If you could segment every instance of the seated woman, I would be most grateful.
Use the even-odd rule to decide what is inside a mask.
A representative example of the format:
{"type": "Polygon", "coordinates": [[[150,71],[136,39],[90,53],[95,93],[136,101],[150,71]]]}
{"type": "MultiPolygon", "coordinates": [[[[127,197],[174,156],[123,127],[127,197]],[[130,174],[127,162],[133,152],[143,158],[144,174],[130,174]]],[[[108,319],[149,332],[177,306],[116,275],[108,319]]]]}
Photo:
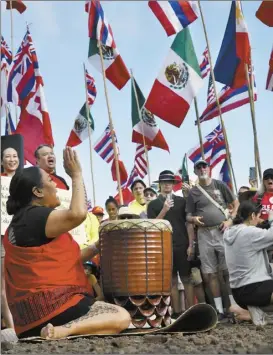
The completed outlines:
{"type": "Polygon", "coordinates": [[[127,328],[130,323],[130,315],[126,310],[118,306],[94,300],[92,289],[84,272],[83,263],[92,258],[97,252],[98,242],[82,250],[68,232],[85,221],[87,211],[81,167],[76,153],[69,147],[64,150],[64,168],[72,180],[72,198],[69,210],[55,210],[61,204],[56,194],[56,185],[49,175],[43,170],[37,167],[30,167],[16,173],[12,178],[9,191],[10,195],[7,202],[7,211],[13,218],[4,237],[4,245],[6,250],[5,269],[7,298],[14,321],[15,330],[19,338],[33,336],[40,336],[44,338],[55,339],[77,334],[116,334],[127,328]]]}
{"type": "MultiPolygon", "coordinates": [[[[272,269],[269,263],[268,256],[266,250],[269,246],[273,245],[273,212],[270,212],[269,217],[270,228],[268,230],[262,229],[256,227],[259,222],[260,217],[261,207],[250,201],[245,201],[240,204],[237,215],[233,222],[233,226],[224,232],[225,253],[230,279],[230,284],[234,298],[237,304],[245,310],[248,309],[253,323],[257,325],[266,325],[265,314],[260,307],[264,307],[273,305],[273,280],[272,269]]],[[[238,307],[237,313],[242,313],[238,307]]]]}
{"type": "MultiPolygon", "coordinates": [[[[17,151],[13,147],[8,147],[2,151],[1,155],[1,159],[2,171],[1,175],[4,176],[12,177],[15,173],[19,166],[19,159],[17,151]]],[[[1,247],[1,311],[6,328],[14,328],[14,325],[11,313],[8,306],[6,295],[5,283],[4,266],[4,262],[5,250],[2,244],[1,247]]]]}

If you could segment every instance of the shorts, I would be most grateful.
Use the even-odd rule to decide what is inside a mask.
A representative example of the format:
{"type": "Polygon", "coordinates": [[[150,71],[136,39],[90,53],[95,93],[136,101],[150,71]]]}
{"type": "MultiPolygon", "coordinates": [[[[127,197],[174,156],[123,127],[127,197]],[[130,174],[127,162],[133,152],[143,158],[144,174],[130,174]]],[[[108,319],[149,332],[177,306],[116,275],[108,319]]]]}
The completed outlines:
{"type": "Polygon", "coordinates": [[[233,288],[232,291],[233,296],[237,304],[241,307],[245,309],[249,306],[264,307],[270,305],[272,295],[273,291],[273,280],[267,280],[260,282],[254,283],[238,288],[233,288]]]}
{"type": "Polygon", "coordinates": [[[85,297],[80,300],[77,304],[69,308],[60,314],[41,324],[36,327],[26,331],[17,336],[19,337],[17,338],[25,338],[29,337],[40,336],[41,329],[47,325],[49,323],[50,323],[54,326],[59,326],[63,325],[80,317],[86,314],[90,309],[90,308],[94,302],[94,298],[85,296],[85,297]]]}
{"type": "Polygon", "coordinates": [[[223,238],[223,234],[217,227],[212,229],[206,228],[198,228],[198,242],[201,264],[201,269],[204,274],[209,274],[218,272],[218,270],[227,270],[227,267],[225,259],[225,255],[223,238]]]}
{"type": "Polygon", "coordinates": [[[186,245],[185,245],[177,247],[173,247],[173,273],[177,273],[178,272],[180,277],[183,283],[183,278],[185,279],[184,280],[190,276],[191,272],[191,266],[189,260],[188,262],[187,250],[188,246],[186,245]]]}

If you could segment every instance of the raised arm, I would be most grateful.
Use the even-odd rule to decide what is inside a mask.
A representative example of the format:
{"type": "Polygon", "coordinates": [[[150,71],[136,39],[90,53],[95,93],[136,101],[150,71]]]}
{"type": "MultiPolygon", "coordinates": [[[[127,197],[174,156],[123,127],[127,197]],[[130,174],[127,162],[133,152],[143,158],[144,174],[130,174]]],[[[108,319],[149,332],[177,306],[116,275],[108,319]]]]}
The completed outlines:
{"type": "Polygon", "coordinates": [[[63,163],[66,173],[71,177],[72,181],[72,196],[70,206],[68,210],[55,210],[51,212],[47,220],[45,231],[47,237],[52,238],[56,237],[78,226],[85,220],[87,213],[87,208],[85,198],[84,184],[83,182],[81,166],[76,152],[69,147],[63,150],[63,163]]]}

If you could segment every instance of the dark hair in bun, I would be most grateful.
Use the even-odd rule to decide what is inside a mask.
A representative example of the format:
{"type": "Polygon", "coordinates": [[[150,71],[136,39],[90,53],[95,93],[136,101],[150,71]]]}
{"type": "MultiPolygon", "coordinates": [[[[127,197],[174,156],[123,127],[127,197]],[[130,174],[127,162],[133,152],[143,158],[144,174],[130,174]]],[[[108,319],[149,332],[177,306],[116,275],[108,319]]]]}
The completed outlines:
{"type": "Polygon", "coordinates": [[[29,167],[16,172],[14,176],[12,177],[9,189],[10,194],[6,203],[6,207],[8,215],[13,215],[19,211],[20,209],[25,207],[30,204],[34,196],[32,191],[34,187],[42,188],[42,178],[39,167],[29,167]]]}
{"type": "Polygon", "coordinates": [[[108,196],[110,197],[106,200],[105,205],[106,209],[108,207],[106,206],[110,203],[114,203],[118,209],[118,204],[114,197],[112,196],[108,196]]]}
{"type": "Polygon", "coordinates": [[[233,222],[234,225],[240,224],[246,221],[252,214],[253,212],[256,216],[261,210],[262,206],[255,203],[251,201],[247,200],[248,201],[243,201],[240,205],[238,209],[237,214],[233,222]]]}

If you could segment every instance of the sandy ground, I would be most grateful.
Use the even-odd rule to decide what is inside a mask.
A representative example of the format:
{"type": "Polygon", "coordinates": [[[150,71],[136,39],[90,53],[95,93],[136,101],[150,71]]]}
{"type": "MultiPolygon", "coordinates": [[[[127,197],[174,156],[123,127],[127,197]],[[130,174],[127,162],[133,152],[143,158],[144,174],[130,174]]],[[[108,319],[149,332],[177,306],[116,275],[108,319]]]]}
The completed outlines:
{"type": "Polygon", "coordinates": [[[184,336],[180,333],[175,334],[131,336],[113,337],[106,337],[102,338],[96,337],[38,343],[22,343],[18,344],[4,343],[1,344],[2,354],[41,354],[45,353],[52,354],[88,354],[92,353],[99,354],[143,354],[147,353],[166,354],[196,354],[200,353],[215,354],[225,354],[229,353],[238,354],[249,354],[253,353],[260,354],[273,354],[273,326],[267,326],[262,330],[256,329],[255,325],[245,324],[221,324],[210,332],[201,334],[184,336]]]}

